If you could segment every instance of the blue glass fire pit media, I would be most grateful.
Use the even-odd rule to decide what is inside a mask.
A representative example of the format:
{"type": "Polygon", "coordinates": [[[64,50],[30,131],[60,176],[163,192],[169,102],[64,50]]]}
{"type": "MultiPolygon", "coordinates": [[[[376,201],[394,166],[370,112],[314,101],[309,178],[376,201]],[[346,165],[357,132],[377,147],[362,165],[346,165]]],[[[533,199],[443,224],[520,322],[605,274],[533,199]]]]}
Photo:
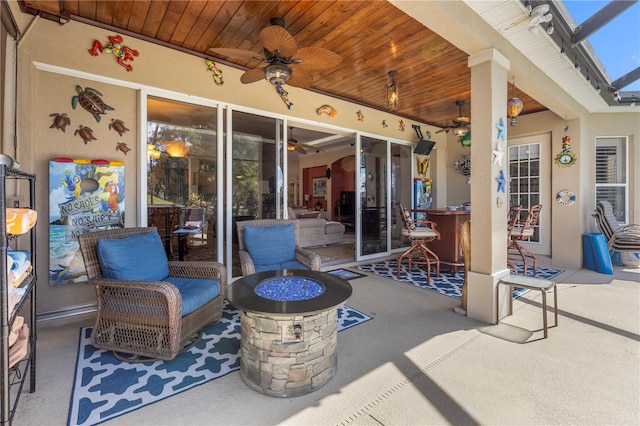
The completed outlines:
{"type": "Polygon", "coordinates": [[[319,282],[311,279],[299,277],[278,277],[267,279],[263,281],[254,288],[257,295],[270,300],[281,301],[299,301],[311,299],[319,296],[325,292],[325,286],[319,282]]]}

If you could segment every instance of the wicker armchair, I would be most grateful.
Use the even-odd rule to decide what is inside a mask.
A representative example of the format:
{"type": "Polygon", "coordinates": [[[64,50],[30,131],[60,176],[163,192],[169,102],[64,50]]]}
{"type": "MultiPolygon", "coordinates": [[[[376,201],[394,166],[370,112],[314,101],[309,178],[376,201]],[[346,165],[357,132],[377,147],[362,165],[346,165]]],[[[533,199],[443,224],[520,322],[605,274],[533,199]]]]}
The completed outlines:
{"type": "Polygon", "coordinates": [[[156,228],[120,228],[83,234],[78,238],[90,284],[95,285],[97,298],[97,315],[90,342],[96,347],[114,351],[116,358],[130,362],[147,362],[149,358],[169,360],[174,358],[177,354],[195,345],[202,335],[202,328],[206,325],[215,323],[221,319],[227,277],[225,265],[215,262],[190,262],[168,261],[169,277],[217,280],[220,285],[219,295],[191,313],[182,316],[182,297],[177,287],[167,281],[132,281],[104,278],[101,263],[98,257],[98,240],[103,239],[119,239],[150,232],[156,228]],[[123,356],[119,353],[132,354],[133,358],[123,356]]]}
{"type": "Polygon", "coordinates": [[[291,260],[296,261],[309,269],[319,271],[321,267],[321,257],[314,253],[298,246],[299,236],[299,223],[297,220],[277,219],[262,219],[260,220],[250,220],[237,222],[238,245],[240,262],[243,275],[249,275],[256,272],[256,266],[246,247],[244,232],[244,226],[259,227],[270,227],[294,224],[295,250],[295,259],[291,260]]]}

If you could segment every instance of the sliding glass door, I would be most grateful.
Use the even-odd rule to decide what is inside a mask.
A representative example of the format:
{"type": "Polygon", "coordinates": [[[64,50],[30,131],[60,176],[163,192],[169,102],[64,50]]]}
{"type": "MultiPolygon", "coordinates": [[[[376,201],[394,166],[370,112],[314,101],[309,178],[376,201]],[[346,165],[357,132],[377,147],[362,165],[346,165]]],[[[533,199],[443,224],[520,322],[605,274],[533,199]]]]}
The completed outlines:
{"type": "Polygon", "coordinates": [[[388,141],[360,135],[360,151],[359,156],[360,162],[359,185],[359,252],[360,257],[384,253],[389,250],[388,241],[388,203],[387,199],[388,145],[388,141]]]}
{"type": "Polygon", "coordinates": [[[215,225],[215,213],[218,200],[216,186],[218,177],[216,140],[217,112],[216,108],[148,96],[147,101],[146,190],[147,196],[147,226],[156,226],[164,242],[169,258],[188,260],[215,260],[217,256],[215,225]],[[188,228],[195,232],[185,233],[175,232],[188,228]]]}

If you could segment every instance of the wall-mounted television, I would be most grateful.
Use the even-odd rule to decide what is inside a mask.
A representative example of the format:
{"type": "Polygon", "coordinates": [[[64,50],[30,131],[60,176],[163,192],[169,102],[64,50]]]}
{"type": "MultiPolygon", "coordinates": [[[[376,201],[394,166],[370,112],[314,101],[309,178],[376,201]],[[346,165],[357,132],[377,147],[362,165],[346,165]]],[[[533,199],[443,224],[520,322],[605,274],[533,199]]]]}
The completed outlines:
{"type": "Polygon", "coordinates": [[[429,155],[436,143],[436,142],[428,140],[420,139],[416,146],[414,150],[414,154],[427,155],[429,155]]]}

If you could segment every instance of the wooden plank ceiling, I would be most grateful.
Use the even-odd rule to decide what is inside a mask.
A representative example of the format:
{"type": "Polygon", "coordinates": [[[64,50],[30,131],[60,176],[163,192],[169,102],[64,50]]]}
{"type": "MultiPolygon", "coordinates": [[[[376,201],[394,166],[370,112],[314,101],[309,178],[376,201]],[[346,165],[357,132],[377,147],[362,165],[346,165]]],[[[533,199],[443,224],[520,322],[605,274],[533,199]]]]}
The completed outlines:
{"type": "MultiPolygon", "coordinates": [[[[72,19],[157,42],[244,69],[257,67],[258,62],[217,57],[207,49],[214,47],[234,48],[262,52],[259,34],[274,16],[284,18],[285,28],[295,39],[299,47],[322,47],[341,55],[342,61],[335,69],[313,72],[313,83],[309,89],[378,109],[385,109],[385,85],[389,83],[388,72],[397,71],[400,105],[396,113],[407,118],[442,127],[449,126],[458,115],[456,100],[465,100],[461,115],[470,116],[470,70],[467,65],[467,55],[427,28],[385,1],[200,1],[152,1],[20,0],[23,12],[34,13],[41,12],[42,17],[72,19]]],[[[522,91],[517,91],[524,104],[522,115],[547,109],[522,91]]],[[[250,84],[269,84],[265,80],[250,84]]],[[[508,87],[509,96],[514,92],[508,87]]]]}

